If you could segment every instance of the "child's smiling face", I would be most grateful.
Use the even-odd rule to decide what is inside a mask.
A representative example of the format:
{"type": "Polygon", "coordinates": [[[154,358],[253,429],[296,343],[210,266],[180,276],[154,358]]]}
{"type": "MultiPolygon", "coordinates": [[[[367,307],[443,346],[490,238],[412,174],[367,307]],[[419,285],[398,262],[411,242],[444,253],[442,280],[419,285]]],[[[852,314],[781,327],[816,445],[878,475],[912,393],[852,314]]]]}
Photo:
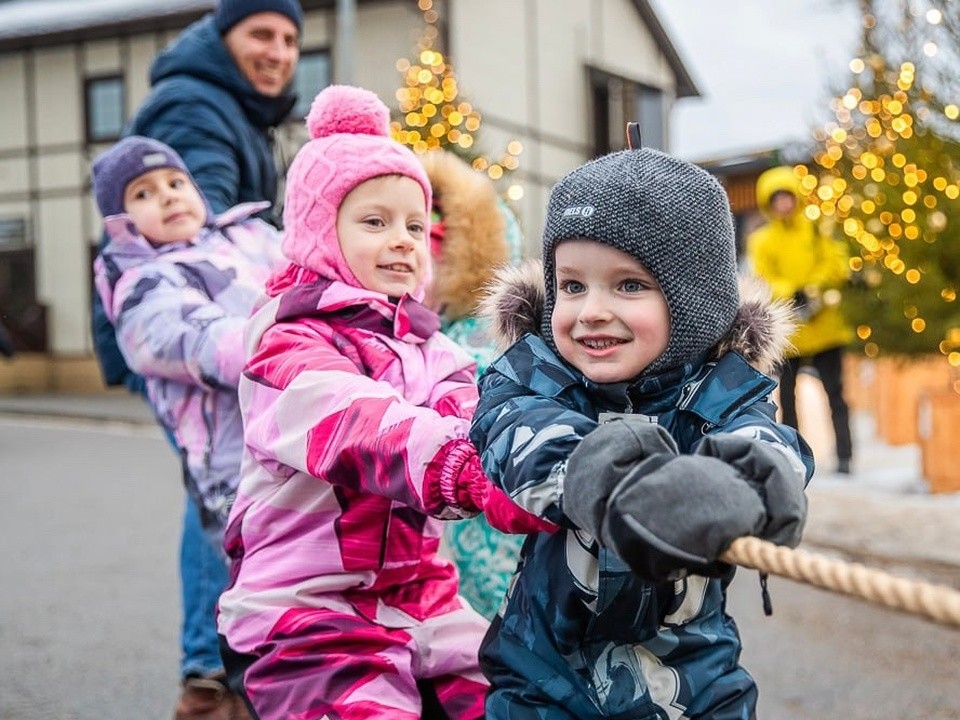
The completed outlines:
{"type": "Polygon", "coordinates": [[[133,179],[124,190],[123,206],[139,233],[156,245],[187,241],[197,235],[206,221],[207,209],[194,183],[183,171],[173,168],[160,168],[145,173],[133,179]]]}
{"type": "Polygon", "coordinates": [[[362,183],[349,192],[341,204],[337,216],[337,234],[342,254],[351,271],[364,288],[395,297],[408,293],[412,294],[421,287],[430,261],[427,248],[425,198],[421,185],[407,176],[388,175],[373,178],[362,183]]]}
{"type": "Polygon", "coordinates": [[[665,351],[670,338],[670,314],[666,300],[657,282],[645,267],[631,255],[594,240],[574,239],[561,241],[555,250],[556,300],[551,319],[554,341],[560,354],[592,381],[599,383],[623,382],[635,378],[665,351]]]}

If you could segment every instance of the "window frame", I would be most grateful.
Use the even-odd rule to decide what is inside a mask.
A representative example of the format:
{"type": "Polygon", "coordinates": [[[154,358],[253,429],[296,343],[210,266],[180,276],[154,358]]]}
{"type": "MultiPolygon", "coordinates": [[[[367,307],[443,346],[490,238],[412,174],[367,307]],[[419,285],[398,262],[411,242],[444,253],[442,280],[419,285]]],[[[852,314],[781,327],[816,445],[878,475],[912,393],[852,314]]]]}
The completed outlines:
{"type": "Polygon", "coordinates": [[[297,103],[292,109],[286,121],[299,122],[304,120],[309,112],[314,96],[322,90],[333,83],[333,58],[329,47],[321,47],[307,50],[301,50],[296,71],[291,83],[291,90],[296,91],[297,75],[305,65],[304,60],[312,57],[321,56],[326,57],[327,69],[326,85],[317,88],[309,98],[298,93],[297,103]],[[296,109],[301,103],[305,103],[305,109],[301,115],[296,109]]]}
{"type": "Polygon", "coordinates": [[[122,137],[123,128],[127,121],[126,104],[126,87],[125,78],[122,73],[111,73],[101,75],[91,76],[84,78],[84,92],[83,96],[84,108],[84,133],[86,142],[91,144],[116,142],[122,137]],[[120,97],[120,121],[116,134],[95,135],[93,131],[94,117],[93,119],[94,106],[91,94],[95,85],[114,80],[119,83],[120,97]]]}
{"type": "Polygon", "coordinates": [[[597,157],[627,147],[625,130],[627,122],[639,122],[643,146],[667,150],[669,100],[667,91],[663,88],[639,82],[588,65],[588,76],[591,119],[590,143],[593,156],[597,157]],[[643,122],[646,118],[639,117],[641,98],[655,95],[659,97],[660,117],[654,144],[650,144],[651,131],[648,123],[643,122]]]}

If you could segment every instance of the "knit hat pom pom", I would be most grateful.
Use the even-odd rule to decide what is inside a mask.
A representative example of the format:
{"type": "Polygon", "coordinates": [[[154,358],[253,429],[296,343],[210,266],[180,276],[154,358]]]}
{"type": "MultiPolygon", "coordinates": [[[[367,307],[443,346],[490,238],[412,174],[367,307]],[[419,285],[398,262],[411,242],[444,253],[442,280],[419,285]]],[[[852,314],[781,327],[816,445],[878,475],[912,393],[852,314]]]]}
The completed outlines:
{"type": "Polygon", "coordinates": [[[312,104],[306,122],[311,138],[316,139],[336,134],[363,134],[379,136],[389,136],[389,111],[385,104],[372,92],[361,88],[343,85],[328,86],[318,94],[312,104]]]}

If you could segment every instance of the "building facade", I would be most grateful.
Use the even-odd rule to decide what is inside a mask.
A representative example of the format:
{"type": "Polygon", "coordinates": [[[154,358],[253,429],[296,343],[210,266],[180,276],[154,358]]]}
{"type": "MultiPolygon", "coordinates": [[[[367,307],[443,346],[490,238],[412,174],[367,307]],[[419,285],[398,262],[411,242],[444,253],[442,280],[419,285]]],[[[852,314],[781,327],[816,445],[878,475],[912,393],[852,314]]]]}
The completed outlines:
{"type": "MultiPolygon", "coordinates": [[[[149,68],[157,52],[189,24],[214,7],[212,0],[7,0],[0,2],[0,188],[0,318],[13,335],[19,354],[12,362],[0,363],[0,391],[95,389],[101,386],[92,353],[89,311],[92,288],[92,261],[101,232],[100,219],[90,191],[89,171],[92,158],[118,138],[125,123],[147,94],[149,68]]],[[[499,182],[511,187],[514,206],[527,235],[527,254],[535,254],[547,195],[554,180],[589,157],[624,146],[623,129],[626,120],[641,120],[645,144],[669,149],[669,110],[676,99],[699,93],[649,3],[632,0],[419,0],[357,0],[350,81],[377,92],[393,110],[401,78],[396,61],[414,56],[424,28],[424,7],[438,13],[436,46],[454,63],[461,92],[483,115],[479,150],[495,151],[516,140],[522,145],[518,169],[499,182]]],[[[295,83],[301,99],[290,123],[278,132],[278,163],[286,165],[304,138],[301,119],[316,92],[326,84],[345,80],[337,66],[337,3],[333,0],[301,0],[305,13],[301,63],[295,83]]]]}

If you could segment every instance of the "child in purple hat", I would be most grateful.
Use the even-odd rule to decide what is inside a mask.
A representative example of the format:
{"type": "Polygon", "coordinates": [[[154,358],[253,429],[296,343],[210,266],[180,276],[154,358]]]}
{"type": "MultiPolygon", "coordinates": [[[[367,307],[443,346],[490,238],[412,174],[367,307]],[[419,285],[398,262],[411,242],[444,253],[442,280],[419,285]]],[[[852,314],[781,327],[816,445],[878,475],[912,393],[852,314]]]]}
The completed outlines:
{"type": "MultiPolygon", "coordinates": [[[[272,226],[252,216],[269,203],[245,203],[215,216],[179,155],[167,145],[147,137],[129,136],[95,159],[92,172],[94,192],[109,240],[94,265],[96,286],[127,364],[146,380],[148,398],[159,421],[175,443],[183,460],[185,486],[200,510],[201,521],[214,547],[223,555],[223,530],[238,485],[243,436],[236,386],[245,360],[242,343],[243,328],[269,275],[282,264],[279,234],[272,226]]],[[[230,705],[231,717],[246,712],[241,702],[227,690],[220,677],[189,678],[184,682],[219,688],[213,693],[194,693],[200,700],[210,695],[210,706],[230,705]]]]}

